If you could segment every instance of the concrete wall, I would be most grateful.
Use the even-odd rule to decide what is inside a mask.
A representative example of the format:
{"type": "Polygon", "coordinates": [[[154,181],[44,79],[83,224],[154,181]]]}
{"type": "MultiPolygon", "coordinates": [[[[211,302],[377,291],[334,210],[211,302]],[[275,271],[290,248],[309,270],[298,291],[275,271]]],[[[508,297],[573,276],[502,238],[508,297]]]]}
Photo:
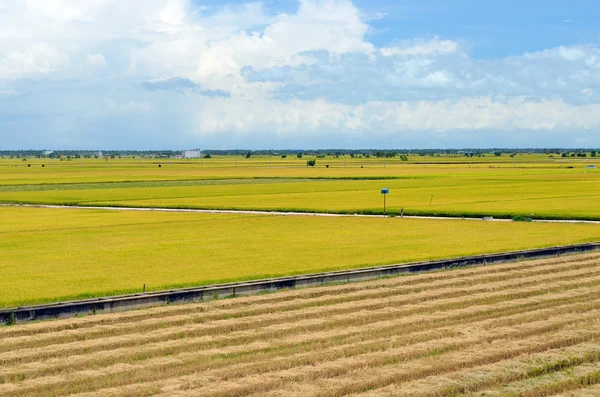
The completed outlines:
{"type": "Polygon", "coordinates": [[[70,317],[80,314],[92,314],[118,312],[133,309],[170,304],[208,300],[235,295],[250,295],[262,292],[293,288],[315,286],[333,283],[361,281],[402,274],[506,262],[527,259],[532,259],[600,250],[600,242],[584,244],[477,256],[435,261],[383,266],[345,271],[339,271],[280,278],[214,285],[210,286],[144,293],[31,306],[0,310],[0,323],[19,322],[57,318],[70,317]]]}

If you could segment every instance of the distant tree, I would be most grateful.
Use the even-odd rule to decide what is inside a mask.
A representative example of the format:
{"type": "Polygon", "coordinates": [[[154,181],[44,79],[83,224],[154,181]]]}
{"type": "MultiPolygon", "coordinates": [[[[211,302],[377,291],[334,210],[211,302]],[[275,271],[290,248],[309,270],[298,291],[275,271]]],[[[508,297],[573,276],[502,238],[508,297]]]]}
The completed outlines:
{"type": "Polygon", "coordinates": [[[408,156],[406,154],[402,154],[400,157],[401,161],[408,161],[408,156]]]}
{"type": "Polygon", "coordinates": [[[498,156],[502,156],[502,152],[498,151],[494,152],[494,155],[500,157],[498,156]]]}
{"type": "Polygon", "coordinates": [[[314,167],[316,163],[316,160],[314,159],[309,160],[307,162],[307,166],[314,167]]]}
{"type": "Polygon", "coordinates": [[[252,152],[247,152],[245,156],[245,158],[250,158],[252,154],[250,153],[252,152]]]}
{"type": "Polygon", "coordinates": [[[288,156],[284,154],[280,157],[283,158],[284,158],[284,159],[288,156]]]}
{"type": "Polygon", "coordinates": [[[303,156],[303,154],[301,153],[297,153],[297,158],[301,159],[303,156]]]}
{"type": "Polygon", "coordinates": [[[597,157],[597,153],[594,149],[592,152],[591,150],[591,157],[597,157]]]}
{"type": "Polygon", "coordinates": [[[210,159],[212,156],[208,153],[204,155],[203,158],[210,159]]]}

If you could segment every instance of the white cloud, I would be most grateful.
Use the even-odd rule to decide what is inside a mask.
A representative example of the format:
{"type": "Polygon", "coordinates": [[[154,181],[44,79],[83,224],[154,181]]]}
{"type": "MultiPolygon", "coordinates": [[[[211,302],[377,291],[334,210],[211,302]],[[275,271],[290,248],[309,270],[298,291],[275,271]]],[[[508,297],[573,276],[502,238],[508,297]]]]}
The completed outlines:
{"type": "Polygon", "coordinates": [[[311,58],[301,54],[312,51],[327,51],[333,54],[356,52],[370,53],[374,50],[372,45],[365,40],[364,36],[368,30],[368,25],[361,20],[359,12],[350,2],[337,0],[301,0],[297,13],[292,15],[282,14],[270,18],[265,15],[262,6],[252,4],[234,9],[228,8],[208,18],[199,20],[189,25],[186,33],[171,37],[157,37],[149,46],[133,55],[134,60],[132,65],[134,70],[150,70],[154,73],[173,73],[174,69],[178,75],[202,81],[239,73],[244,66],[263,68],[287,65],[298,65],[312,62],[311,58]],[[223,21],[236,22],[247,12],[255,22],[265,24],[264,29],[247,31],[233,25],[222,24],[223,21]]]}
{"type": "Polygon", "coordinates": [[[530,60],[538,60],[542,59],[547,60],[560,60],[572,62],[578,61],[584,59],[586,56],[586,48],[582,48],[577,46],[561,46],[554,48],[537,52],[529,53],[524,53],[524,58],[530,60]]]}
{"type": "Polygon", "coordinates": [[[38,43],[22,49],[14,49],[10,48],[6,49],[0,53],[0,78],[10,78],[35,75],[40,74],[44,75],[54,72],[64,65],[68,64],[68,58],[64,55],[60,53],[52,46],[46,43],[38,43]]]}
{"type": "Polygon", "coordinates": [[[514,133],[521,130],[549,133],[570,130],[585,134],[600,131],[598,96],[600,85],[600,47],[590,44],[563,46],[501,59],[477,60],[468,55],[468,42],[438,37],[409,39],[378,47],[368,41],[370,27],[367,21],[383,18],[385,14],[367,15],[348,0],[299,0],[297,9],[290,13],[269,14],[270,5],[259,1],[206,7],[189,0],[0,0],[0,105],[12,119],[56,127],[55,137],[65,125],[72,137],[77,128],[102,134],[114,124],[141,135],[152,132],[158,141],[168,142],[178,136],[223,139],[233,133],[242,145],[255,139],[258,131],[269,131],[282,139],[325,143],[328,135],[364,140],[384,136],[407,136],[416,131],[453,135],[458,131],[514,133]],[[41,114],[27,118],[32,109],[41,114]]]}
{"type": "Polygon", "coordinates": [[[584,95],[591,96],[594,92],[594,90],[590,88],[585,88],[580,91],[580,93],[584,95]]]}
{"type": "Polygon", "coordinates": [[[323,100],[282,102],[271,100],[257,102],[234,99],[225,99],[206,103],[196,118],[197,131],[201,134],[214,134],[234,131],[249,132],[264,130],[273,130],[280,134],[327,131],[340,132],[397,133],[415,131],[433,131],[442,132],[465,130],[541,131],[559,129],[564,131],[569,129],[592,130],[600,129],[600,104],[573,106],[559,99],[536,101],[523,97],[508,98],[487,96],[463,98],[456,100],[405,102],[382,102],[374,101],[355,106],[331,103],[323,100]]]}
{"type": "Polygon", "coordinates": [[[102,68],[106,66],[106,61],[103,55],[101,54],[87,54],[86,57],[86,63],[91,66],[95,68],[102,68]]]}
{"type": "Polygon", "coordinates": [[[428,56],[438,54],[442,54],[446,55],[456,53],[459,47],[457,42],[450,40],[442,40],[436,36],[434,39],[423,42],[416,42],[412,41],[403,43],[403,45],[392,47],[381,48],[381,53],[386,57],[400,56],[404,57],[415,56],[428,56]]]}
{"type": "Polygon", "coordinates": [[[376,13],[369,15],[365,16],[364,20],[365,19],[367,21],[376,21],[384,19],[388,14],[383,12],[376,12],[376,13]]]}

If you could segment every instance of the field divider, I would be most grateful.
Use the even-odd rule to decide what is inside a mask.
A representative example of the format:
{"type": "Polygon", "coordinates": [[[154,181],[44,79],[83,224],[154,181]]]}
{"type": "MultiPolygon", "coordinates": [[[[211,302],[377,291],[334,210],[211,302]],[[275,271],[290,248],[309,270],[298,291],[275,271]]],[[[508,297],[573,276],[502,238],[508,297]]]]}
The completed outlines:
{"type": "Polygon", "coordinates": [[[336,271],[222,284],[168,290],[62,302],[4,309],[0,309],[0,324],[69,317],[79,315],[118,312],[128,310],[169,304],[211,300],[225,297],[247,295],[294,288],[317,286],[329,284],[362,281],[407,274],[472,266],[477,266],[515,261],[589,252],[600,250],[600,242],[589,243],[471,256],[441,260],[379,266],[349,270],[336,271]]]}
{"type": "MultiPolygon", "coordinates": [[[[114,202],[110,201],[93,201],[49,202],[4,200],[0,200],[0,207],[17,207],[32,208],[90,210],[155,212],[217,214],[289,216],[346,217],[381,218],[388,218],[390,217],[376,210],[350,210],[330,211],[313,209],[291,208],[259,208],[249,209],[225,207],[203,207],[169,206],[161,207],[140,205],[136,206],[123,204],[123,201],[137,201],[141,199],[122,199],[114,202]]],[[[445,212],[441,213],[407,209],[407,213],[397,216],[401,219],[464,220],[494,222],[514,222],[513,215],[505,213],[490,213],[445,212]]],[[[596,217],[555,217],[546,215],[542,217],[531,218],[531,222],[542,223],[561,223],[600,224],[600,220],[596,217]]],[[[171,199],[183,197],[164,197],[160,199],[171,199]]]]}

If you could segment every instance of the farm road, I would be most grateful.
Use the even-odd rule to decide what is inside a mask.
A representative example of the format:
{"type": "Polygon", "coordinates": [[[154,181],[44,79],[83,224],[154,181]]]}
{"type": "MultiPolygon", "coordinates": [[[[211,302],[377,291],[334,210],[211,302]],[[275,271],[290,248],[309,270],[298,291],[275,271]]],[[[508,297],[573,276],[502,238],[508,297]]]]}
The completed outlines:
{"type": "MultiPolygon", "coordinates": [[[[331,213],[307,212],[262,211],[242,210],[222,210],[200,209],[183,209],[152,207],[108,207],[104,206],[50,205],[24,204],[0,204],[0,207],[14,207],[37,208],[60,209],[75,209],[125,211],[145,211],[197,213],[218,214],[242,214],[265,215],[292,216],[311,216],[334,217],[355,217],[384,218],[384,215],[341,214],[331,213]]],[[[478,218],[456,217],[422,216],[402,216],[402,218],[411,219],[470,220],[474,220],[496,222],[513,222],[513,219],[478,218]]],[[[558,220],[534,219],[533,222],[544,223],[573,223],[600,224],[600,221],[572,220],[558,220]]]]}

